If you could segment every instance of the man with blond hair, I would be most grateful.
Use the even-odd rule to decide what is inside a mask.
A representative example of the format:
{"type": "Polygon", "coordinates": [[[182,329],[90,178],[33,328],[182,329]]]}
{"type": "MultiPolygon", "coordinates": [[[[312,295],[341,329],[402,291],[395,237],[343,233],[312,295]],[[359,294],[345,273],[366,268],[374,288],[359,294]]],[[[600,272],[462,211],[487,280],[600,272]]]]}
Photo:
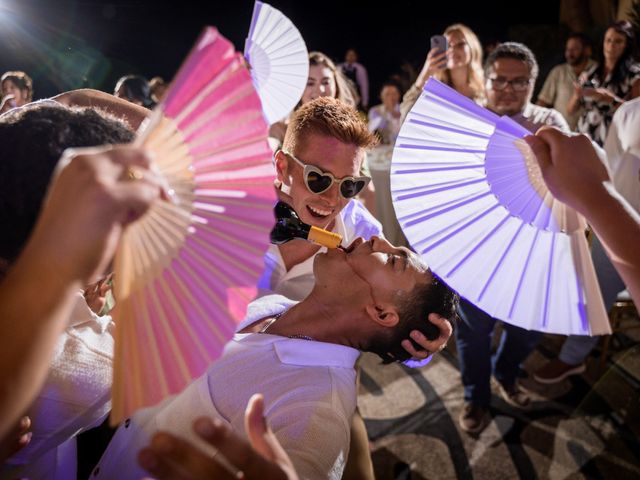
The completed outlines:
{"type": "MultiPolygon", "coordinates": [[[[367,150],[375,145],[377,140],[353,108],[334,98],[321,97],[306,104],[296,111],[292,118],[283,142],[283,147],[275,153],[276,183],[281,199],[291,205],[305,223],[340,234],[343,238],[343,245],[348,245],[357,237],[369,238],[382,235],[381,225],[355,197],[371,179],[360,175],[360,169],[367,150]]],[[[327,249],[297,238],[282,245],[271,245],[265,257],[265,270],[259,282],[260,294],[277,293],[293,300],[301,300],[309,294],[315,282],[313,271],[313,257],[327,249]]],[[[441,323],[442,337],[432,343],[415,331],[415,339],[425,350],[415,350],[408,338],[404,344],[411,356],[421,359],[441,349],[450,335],[450,327],[445,320],[441,323]]]]}
{"type": "MultiPolygon", "coordinates": [[[[343,243],[347,245],[358,236],[369,238],[374,235],[382,236],[382,226],[355,197],[369,183],[369,178],[360,175],[360,168],[364,160],[366,150],[375,145],[376,140],[351,107],[333,98],[321,97],[304,105],[296,111],[287,130],[282,147],[275,154],[277,185],[281,198],[292,206],[303,222],[321,228],[331,230],[343,236],[343,243]]],[[[322,247],[297,239],[282,245],[271,247],[266,257],[266,270],[258,286],[267,291],[279,293],[294,300],[300,300],[308,294],[315,282],[312,269],[313,256],[320,251],[322,247]]]]}
{"type": "MultiPolygon", "coordinates": [[[[366,185],[369,179],[360,174],[366,151],[377,144],[376,138],[360,118],[354,108],[332,97],[320,97],[300,107],[292,117],[280,150],[275,153],[276,183],[281,199],[291,205],[304,222],[340,234],[343,238],[343,245],[348,245],[357,237],[369,238],[382,235],[382,226],[355,197],[366,185]]],[[[327,249],[296,238],[282,246],[271,245],[265,256],[265,270],[259,283],[260,295],[277,293],[293,300],[302,300],[310,293],[315,283],[313,264],[315,256],[327,249]]],[[[374,478],[366,430],[361,417],[357,412],[352,421],[350,455],[344,478],[374,478]]],[[[451,334],[451,326],[446,319],[434,315],[434,322],[441,331],[439,338],[430,342],[420,331],[411,332],[411,337],[417,345],[406,339],[401,343],[416,361],[415,366],[421,365],[429,355],[442,349],[451,334]]]]}

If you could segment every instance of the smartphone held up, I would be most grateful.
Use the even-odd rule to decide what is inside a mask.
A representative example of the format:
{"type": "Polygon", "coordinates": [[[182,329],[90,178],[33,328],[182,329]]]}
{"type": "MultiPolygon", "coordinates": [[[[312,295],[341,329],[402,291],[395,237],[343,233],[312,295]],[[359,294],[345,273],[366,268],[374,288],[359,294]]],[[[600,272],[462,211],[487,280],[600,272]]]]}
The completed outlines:
{"type": "Polygon", "coordinates": [[[430,40],[430,45],[431,49],[437,49],[439,53],[445,53],[448,49],[448,45],[447,38],[443,35],[433,35],[430,40]]]}

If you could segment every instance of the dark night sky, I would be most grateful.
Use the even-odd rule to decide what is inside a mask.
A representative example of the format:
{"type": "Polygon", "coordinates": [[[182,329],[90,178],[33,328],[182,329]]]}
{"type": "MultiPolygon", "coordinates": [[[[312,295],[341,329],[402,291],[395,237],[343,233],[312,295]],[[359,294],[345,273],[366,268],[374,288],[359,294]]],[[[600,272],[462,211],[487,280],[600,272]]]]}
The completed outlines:
{"type": "MultiPolygon", "coordinates": [[[[0,72],[12,69],[25,70],[33,77],[37,98],[49,96],[68,89],[86,86],[110,91],[118,77],[127,73],[137,73],[150,77],[156,75],[171,78],[204,25],[214,25],[240,49],[247,33],[254,0],[208,1],[206,7],[191,1],[116,1],[0,0],[0,72]]],[[[385,7],[371,7],[372,2],[271,0],[270,4],[284,12],[301,31],[309,50],[321,50],[338,60],[349,45],[360,51],[361,61],[369,70],[374,88],[399,68],[404,58],[420,66],[426,54],[430,35],[440,33],[449,24],[460,21],[474,29],[484,43],[493,39],[507,40],[513,27],[521,24],[540,25],[557,25],[559,1],[540,2],[528,9],[523,6],[524,2],[513,1],[509,8],[502,2],[459,2],[395,0],[385,7]]]]}

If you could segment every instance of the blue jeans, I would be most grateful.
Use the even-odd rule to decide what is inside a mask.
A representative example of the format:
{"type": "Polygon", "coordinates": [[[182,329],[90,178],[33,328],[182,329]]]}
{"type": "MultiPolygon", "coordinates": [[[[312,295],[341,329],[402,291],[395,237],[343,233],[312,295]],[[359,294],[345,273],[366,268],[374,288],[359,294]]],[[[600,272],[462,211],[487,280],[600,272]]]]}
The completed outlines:
{"type": "MultiPolygon", "coordinates": [[[[624,283],[606,254],[604,249],[598,238],[594,236],[592,247],[592,257],[598,281],[602,294],[605,308],[607,312],[611,309],[619,293],[626,288],[624,283]]],[[[571,335],[565,341],[558,358],[563,362],[570,365],[578,365],[582,363],[597,343],[600,338],[599,336],[585,336],[571,335]]]]}
{"type": "Polygon", "coordinates": [[[460,321],[456,330],[456,341],[464,390],[465,401],[476,405],[485,407],[489,405],[491,396],[490,377],[492,373],[499,382],[506,387],[514,386],[520,365],[537,345],[543,334],[539,332],[530,331],[505,323],[499,346],[495,355],[491,357],[491,343],[495,324],[499,320],[487,314],[462,298],[459,309],[460,321]]]}

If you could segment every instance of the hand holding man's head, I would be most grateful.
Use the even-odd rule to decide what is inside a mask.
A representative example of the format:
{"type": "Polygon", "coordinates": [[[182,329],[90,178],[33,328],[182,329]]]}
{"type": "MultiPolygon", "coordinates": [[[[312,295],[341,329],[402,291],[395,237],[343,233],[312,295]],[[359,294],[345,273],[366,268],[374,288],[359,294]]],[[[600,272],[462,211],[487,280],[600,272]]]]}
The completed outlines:
{"type": "MultiPolygon", "coordinates": [[[[341,314],[351,324],[345,328],[353,338],[352,343],[362,350],[375,352],[387,362],[405,360],[413,355],[403,345],[403,341],[411,338],[410,333],[415,330],[434,341],[444,334],[448,338],[451,332],[449,325],[437,325],[427,320],[431,313],[435,313],[447,319],[454,319],[457,296],[449,287],[432,273],[416,254],[403,247],[396,247],[377,237],[373,237],[370,241],[357,240],[346,252],[338,250],[330,251],[326,254],[317,256],[314,271],[316,275],[316,289],[326,296],[325,302],[331,302],[337,316],[341,314]]],[[[437,341],[438,349],[447,341],[437,341]]],[[[420,348],[417,342],[413,347],[420,348]]]]}

